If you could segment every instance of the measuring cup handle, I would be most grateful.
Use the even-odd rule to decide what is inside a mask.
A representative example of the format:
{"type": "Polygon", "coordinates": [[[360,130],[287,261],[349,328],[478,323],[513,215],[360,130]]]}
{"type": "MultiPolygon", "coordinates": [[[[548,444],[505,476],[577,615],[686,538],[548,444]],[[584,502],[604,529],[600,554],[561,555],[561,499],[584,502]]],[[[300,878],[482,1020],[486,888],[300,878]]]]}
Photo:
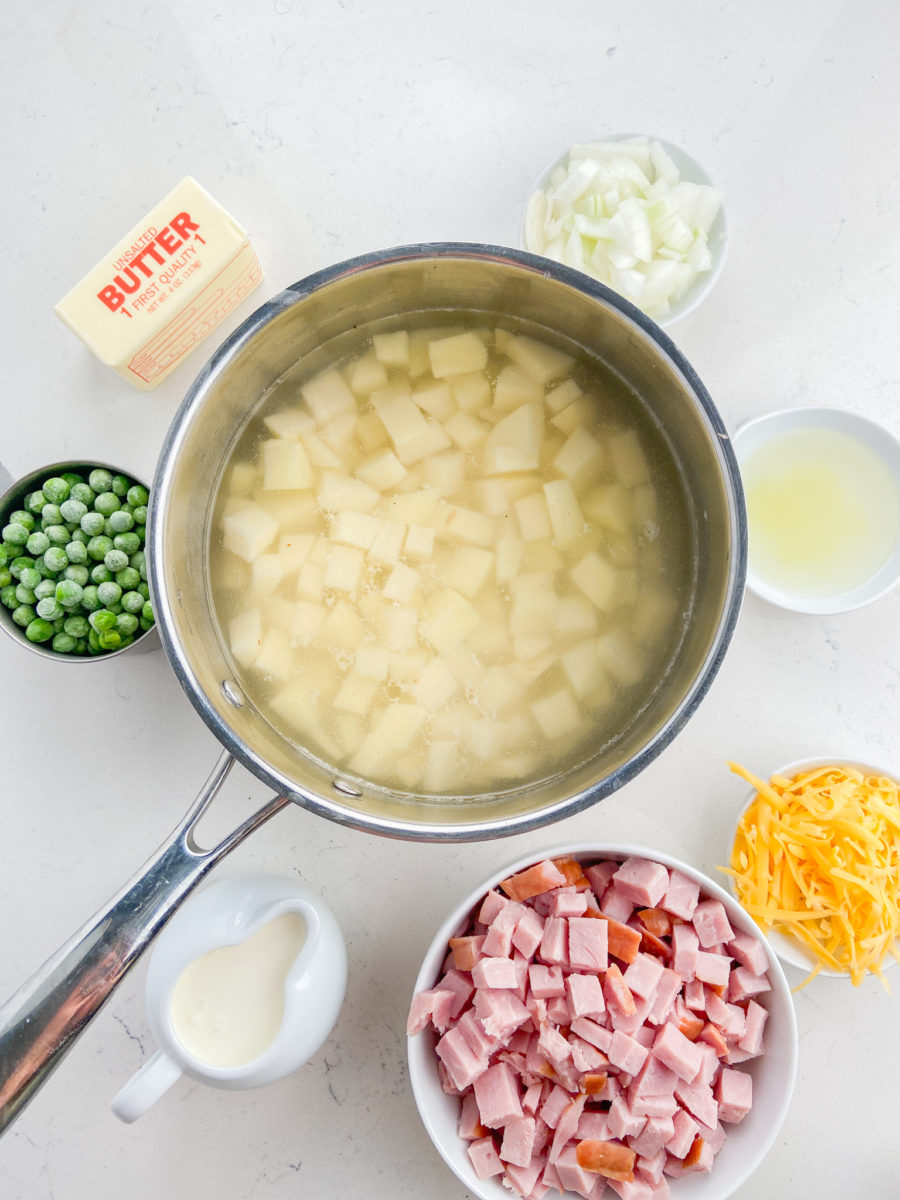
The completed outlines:
{"type": "Polygon", "coordinates": [[[194,838],[194,829],[234,764],[230,754],[224,753],[183,821],[145,865],[96,916],[87,922],[0,1010],[0,1131],[1,1135],[43,1083],[131,966],[187,895],[225,854],[288,802],[288,796],[276,796],[211,850],[201,850],[194,838]]]}
{"type": "Polygon", "coordinates": [[[123,1086],[113,1099],[111,1105],[112,1110],[119,1119],[126,1123],[134,1122],[171,1087],[182,1074],[181,1066],[161,1051],[157,1051],[123,1086]]]}

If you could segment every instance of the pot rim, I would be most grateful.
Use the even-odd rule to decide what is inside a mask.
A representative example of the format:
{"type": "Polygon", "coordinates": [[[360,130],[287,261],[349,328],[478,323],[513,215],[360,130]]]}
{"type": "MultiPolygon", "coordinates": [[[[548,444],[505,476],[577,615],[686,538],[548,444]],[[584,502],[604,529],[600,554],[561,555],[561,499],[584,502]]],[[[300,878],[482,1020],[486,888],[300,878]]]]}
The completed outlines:
{"type": "Polygon", "coordinates": [[[308,275],[262,304],[221,344],[195,378],[173,418],[161,450],[152,487],[147,539],[150,589],[162,646],[181,686],[205,723],[234,758],[259,779],[315,814],[359,830],[410,840],[459,842],[493,839],[526,832],[582,811],[622,787],[657,757],[682,729],[712,685],[734,633],[743,598],[748,556],[747,518],[740,475],[730,436],[705,386],[666,332],[625,298],[581,272],[527,251],[481,243],[437,242],[402,245],[353,257],[308,275]],[[283,775],[226,725],[198,680],[181,639],[177,635],[163,567],[163,541],[161,532],[174,462],[187,435],[193,410],[202,404],[211,385],[264,326],[286,309],[342,278],[394,263],[455,258],[509,265],[556,280],[620,312],[641,331],[684,378],[703,415],[719,450],[733,539],[723,607],[708,652],[690,687],[664,725],[628,760],[597,783],[536,810],[501,815],[487,820],[438,823],[384,816],[342,803],[339,772],[335,771],[334,800],[326,799],[283,775]]]}

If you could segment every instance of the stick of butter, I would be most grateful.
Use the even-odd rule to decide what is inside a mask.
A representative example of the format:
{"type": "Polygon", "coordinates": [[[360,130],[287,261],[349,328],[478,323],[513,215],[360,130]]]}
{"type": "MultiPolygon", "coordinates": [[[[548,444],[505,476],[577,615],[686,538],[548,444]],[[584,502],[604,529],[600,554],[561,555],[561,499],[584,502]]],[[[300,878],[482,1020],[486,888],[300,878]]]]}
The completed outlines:
{"type": "Polygon", "coordinates": [[[59,302],[54,311],[99,359],[143,391],[155,388],[214,327],[261,281],[260,265],[243,228],[201,187],[188,176],[149,213],[59,302]]]}

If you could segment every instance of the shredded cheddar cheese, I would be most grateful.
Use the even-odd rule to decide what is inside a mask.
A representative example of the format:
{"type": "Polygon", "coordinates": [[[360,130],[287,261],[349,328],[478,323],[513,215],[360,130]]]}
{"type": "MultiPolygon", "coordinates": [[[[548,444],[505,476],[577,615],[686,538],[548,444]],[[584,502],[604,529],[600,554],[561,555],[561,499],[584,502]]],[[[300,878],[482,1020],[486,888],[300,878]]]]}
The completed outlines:
{"type": "Polygon", "coordinates": [[[757,793],[740,820],[733,845],[730,868],[721,868],[733,877],[739,901],[760,925],[795,938],[811,952],[817,962],[810,979],[823,967],[848,974],[857,986],[870,971],[888,987],[881,970],[889,953],[900,960],[900,784],[886,777],[864,776],[853,768],[835,765],[802,772],[792,779],[774,775],[767,784],[736,764],[729,763],[731,770],[751,784],[757,793]]]}

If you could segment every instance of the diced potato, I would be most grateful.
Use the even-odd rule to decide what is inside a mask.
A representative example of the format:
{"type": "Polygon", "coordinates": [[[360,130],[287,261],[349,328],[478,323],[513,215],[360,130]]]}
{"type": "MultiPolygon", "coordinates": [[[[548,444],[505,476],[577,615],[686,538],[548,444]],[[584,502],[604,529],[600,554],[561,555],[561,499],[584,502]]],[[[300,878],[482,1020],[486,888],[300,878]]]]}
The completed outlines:
{"type": "Polygon", "coordinates": [[[549,515],[549,519],[557,546],[564,548],[577,540],[585,533],[585,520],[569,479],[557,479],[544,484],[543,491],[549,515]]]}
{"type": "Polygon", "coordinates": [[[392,450],[386,448],[363,460],[356,469],[355,473],[357,477],[371,487],[381,492],[386,491],[400,482],[407,475],[407,470],[397,457],[392,450]]]}
{"type": "Polygon", "coordinates": [[[258,556],[253,560],[251,572],[250,595],[252,600],[259,601],[265,598],[277,588],[283,576],[283,564],[279,553],[267,553],[258,556]]]}
{"type": "Polygon", "coordinates": [[[341,413],[319,429],[319,437],[326,446],[341,456],[341,464],[345,470],[352,469],[353,464],[348,460],[356,454],[354,444],[356,440],[358,417],[354,411],[341,413]]]}
{"type": "Polygon", "coordinates": [[[498,422],[488,436],[486,445],[490,447],[502,445],[533,448],[540,447],[544,436],[545,425],[543,410],[539,404],[525,403],[516,408],[498,422]]]}
{"type": "Polygon", "coordinates": [[[461,412],[471,415],[490,405],[492,401],[492,392],[490,382],[482,370],[448,379],[456,402],[461,412]]]}
{"type": "Polygon", "coordinates": [[[378,388],[385,386],[389,380],[383,364],[379,362],[374,352],[370,351],[354,362],[351,367],[349,373],[349,381],[352,391],[358,396],[365,397],[378,388]]]}
{"type": "Polygon", "coordinates": [[[465,732],[474,721],[480,719],[481,714],[470,704],[461,701],[444,706],[439,712],[432,715],[431,726],[431,736],[435,739],[451,739],[456,741],[458,746],[465,732]]]}
{"type": "Polygon", "coordinates": [[[494,407],[502,411],[509,411],[517,408],[523,404],[532,403],[543,407],[544,397],[544,386],[515,364],[508,364],[500,370],[494,388],[494,407]]]}
{"type": "Polygon", "coordinates": [[[336,513],[342,510],[351,510],[362,513],[370,513],[380,499],[380,494],[361,479],[326,470],[322,472],[317,499],[322,509],[336,513]]]}
{"type": "Polygon", "coordinates": [[[577,696],[583,701],[588,697],[595,688],[597,679],[602,673],[596,649],[595,639],[587,639],[562,654],[560,661],[571,686],[577,696]]]}
{"type": "Polygon", "coordinates": [[[492,519],[474,510],[455,504],[450,504],[441,500],[431,522],[438,536],[446,539],[465,542],[489,548],[495,540],[495,526],[492,519]]]}
{"type": "Polygon", "coordinates": [[[609,561],[620,568],[628,568],[633,567],[637,564],[638,556],[638,549],[636,537],[634,533],[622,535],[616,534],[611,531],[606,536],[606,548],[609,561]]]}
{"type": "Polygon", "coordinates": [[[312,530],[316,525],[316,500],[311,491],[305,490],[284,492],[273,492],[259,491],[259,504],[277,523],[281,532],[293,532],[297,530],[312,530]]]}
{"type": "MultiPolygon", "coordinates": [[[[486,515],[491,516],[498,516],[505,515],[511,512],[512,500],[505,485],[507,480],[498,478],[477,479],[474,483],[473,492],[476,507],[486,515]]],[[[527,491],[534,491],[534,483],[530,483],[527,491]]]]}
{"type": "Polygon", "coordinates": [[[231,619],[228,624],[229,644],[233,656],[242,667],[247,668],[252,665],[259,653],[262,642],[262,623],[259,609],[252,608],[231,619]]]}
{"type": "Polygon", "coordinates": [[[431,455],[423,463],[425,483],[441,496],[447,499],[462,490],[466,479],[466,455],[462,450],[454,449],[431,455]]]}
{"type": "Polygon", "coordinates": [[[404,685],[420,676],[428,660],[424,652],[413,650],[409,650],[402,652],[393,652],[390,656],[388,675],[388,682],[404,685]]]}
{"type": "Polygon", "coordinates": [[[325,442],[317,433],[307,433],[302,436],[301,441],[307,455],[310,464],[314,467],[335,469],[340,470],[342,466],[342,462],[340,458],[325,442]]]}
{"type": "Polygon", "coordinates": [[[578,588],[603,612],[610,612],[615,605],[617,582],[617,570],[597,552],[591,551],[582,558],[570,571],[570,576],[578,588]]]}
{"type": "Polygon", "coordinates": [[[429,660],[423,668],[419,677],[410,689],[412,696],[430,713],[435,713],[459,693],[460,687],[459,681],[442,658],[436,657],[429,660]]]}
{"type": "Polygon", "coordinates": [[[344,757],[348,758],[356,752],[361,744],[366,733],[367,723],[365,718],[357,714],[344,711],[335,714],[334,733],[344,757]]]}
{"type": "Polygon", "coordinates": [[[379,685],[377,681],[366,676],[351,672],[344,679],[334,700],[334,704],[336,708],[364,716],[370,709],[379,685]]]}
{"type": "Polygon", "coordinates": [[[456,740],[433,740],[428,744],[423,778],[424,790],[428,793],[450,793],[459,787],[461,774],[460,763],[459,746],[456,740]]]}
{"type": "Polygon", "coordinates": [[[582,391],[579,385],[573,379],[569,379],[548,390],[545,395],[545,406],[554,416],[572,403],[582,395],[582,391]]]}
{"type": "Polygon", "coordinates": [[[496,576],[498,584],[502,585],[509,582],[516,575],[520,568],[523,560],[525,546],[523,540],[516,538],[499,538],[496,545],[496,576]]]}
{"type": "Polygon", "coordinates": [[[595,416],[596,403],[590,396],[582,395],[564,408],[551,418],[551,424],[568,437],[578,426],[586,426],[592,423],[595,416]]]}
{"type": "Polygon", "coordinates": [[[670,588],[659,585],[643,590],[635,603],[631,613],[632,629],[634,636],[641,642],[655,643],[665,634],[675,618],[678,606],[675,594],[670,588]]]}
{"type": "Polygon", "coordinates": [[[547,574],[529,573],[519,575],[510,583],[513,599],[509,626],[512,637],[543,637],[556,628],[559,599],[555,591],[554,576],[547,574]]]}
{"type": "Polygon", "coordinates": [[[489,718],[480,718],[472,723],[466,731],[465,744],[478,758],[487,761],[496,759],[502,747],[502,732],[497,722],[489,718]]]}
{"type": "Polygon", "coordinates": [[[424,724],[427,714],[424,708],[418,704],[389,704],[350,762],[350,768],[359,775],[370,776],[380,773],[383,769],[398,761],[408,749],[424,724]]]}
{"type": "Polygon", "coordinates": [[[582,714],[576,699],[567,686],[547,697],[532,702],[530,708],[544,735],[549,738],[558,738],[576,731],[582,722],[582,714]]]}
{"type": "Polygon", "coordinates": [[[279,628],[271,628],[264,633],[259,652],[252,665],[252,669],[270,680],[283,680],[289,678],[293,671],[293,658],[290,635],[284,630],[279,628]]]}
{"type": "Polygon", "coordinates": [[[525,547],[522,569],[529,572],[548,572],[555,573],[561,571],[565,563],[564,558],[554,544],[550,536],[526,542],[525,547]]]}
{"type": "Polygon", "coordinates": [[[382,520],[369,514],[350,510],[338,512],[330,527],[330,536],[333,541],[365,550],[370,549],[383,524],[382,520]]]}
{"type": "Polygon", "coordinates": [[[558,632],[564,636],[582,636],[595,633],[597,628],[597,610],[584,595],[570,595],[561,597],[558,610],[558,632]]]}
{"type": "Polygon", "coordinates": [[[567,478],[574,487],[578,488],[596,476],[602,464],[603,458],[602,445],[590,434],[580,426],[575,428],[553,460],[553,465],[559,473],[567,478]]]}
{"type": "Polygon", "coordinates": [[[379,530],[368,552],[369,558],[375,561],[387,563],[398,562],[407,531],[406,525],[392,520],[382,519],[379,530]]]}
{"type": "Polygon", "coordinates": [[[542,342],[526,336],[517,336],[509,340],[505,352],[510,359],[543,385],[564,375],[571,367],[574,361],[572,356],[542,342]]]}
{"type": "Polygon", "coordinates": [[[269,414],[263,419],[266,427],[275,437],[291,440],[297,440],[305,433],[311,431],[315,428],[315,423],[309,412],[301,404],[269,414]]]}
{"type": "Polygon", "coordinates": [[[477,627],[480,619],[477,609],[464,597],[452,588],[444,587],[427,601],[423,607],[423,619],[421,623],[422,637],[440,653],[445,653],[462,644],[477,627]]]}
{"type": "Polygon", "coordinates": [[[354,663],[355,670],[358,674],[382,682],[387,679],[390,656],[390,651],[385,647],[372,643],[364,642],[357,647],[354,663]]]}
{"type": "Polygon", "coordinates": [[[358,416],[356,424],[356,431],[360,449],[365,453],[369,453],[388,444],[388,438],[387,431],[375,412],[364,412],[358,416]]]}
{"type": "Polygon", "coordinates": [[[598,484],[585,495],[582,502],[584,511],[590,518],[604,528],[619,534],[629,533],[635,525],[635,493],[618,482],[598,484]]]}
{"type": "Polygon", "coordinates": [[[646,668],[644,655],[629,635],[624,630],[616,628],[600,635],[596,642],[596,649],[599,660],[616,682],[622,686],[631,686],[637,683],[643,678],[646,668]]]}
{"type": "Polygon", "coordinates": [[[442,381],[426,381],[416,386],[413,391],[412,398],[415,404],[424,412],[441,422],[446,422],[457,410],[456,402],[449,384],[442,381]]]}
{"type": "Polygon", "coordinates": [[[488,427],[472,415],[458,410],[445,422],[444,427],[452,442],[464,450],[471,450],[482,443],[488,434],[488,427]]]}
{"type": "Polygon", "coordinates": [[[304,680],[289,683],[273,694],[269,704],[274,714],[284,722],[287,729],[295,731],[302,737],[309,734],[316,726],[319,718],[319,697],[310,691],[304,680]]]}
{"type": "Polygon", "coordinates": [[[431,417],[425,419],[425,428],[419,434],[400,445],[396,447],[398,456],[402,462],[408,465],[424,460],[451,446],[451,439],[442,425],[431,417]]]}
{"type": "Polygon", "coordinates": [[[409,333],[405,330],[399,330],[391,333],[373,334],[372,339],[373,348],[376,359],[385,366],[395,366],[400,367],[409,365],[409,333]]]}
{"type": "Polygon", "coordinates": [[[379,515],[407,525],[430,525],[441,499],[439,495],[431,489],[421,489],[401,495],[386,496],[379,506],[379,515]]]}
{"type": "Polygon", "coordinates": [[[283,629],[293,637],[292,628],[296,601],[279,593],[272,593],[260,605],[264,629],[275,627],[283,629]]]}
{"type": "Polygon", "coordinates": [[[365,624],[353,607],[343,599],[339,599],[329,613],[322,627],[321,638],[322,643],[338,651],[356,652],[366,633],[365,624]]]}
{"type": "Polygon", "coordinates": [[[358,590],[364,563],[364,552],[358,548],[335,543],[329,553],[325,569],[324,582],[326,588],[331,588],[354,595],[358,590]]]}
{"type": "Polygon", "coordinates": [[[511,642],[508,630],[508,624],[505,618],[487,618],[482,612],[482,618],[478,627],[470,637],[467,645],[484,660],[499,659],[503,658],[510,652],[511,642]]]}
{"type": "Polygon", "coordinates": [[[520,680],[508,665],[494,665],[487,668],[485,676],[478,689],[478,702],[494,717],[504,714],[522,701],[522,685],[520,680]]]}
{"type": "Polygon", "coordinates": [[[301,392],[318,427],[323,426],[343,412],[356,412],[356,401],[352,392],[337,369],[330,369],[322,372],[301,386],[301,392]]]}
{"type": "Polygon", "coordinates": [[[308,645],[317,638],[323,627],[329,611],[324,605],[304,600],[298,600],[293,605],[293,612],[289,631],[296,642],[302,645],[308,645]]]}
{"type": "Polygon", "coordinates": [[[501,445],[485,445],[483,455],[484,470],[486,475],[491,476],[537,470],[540,465],[540,447],[512,446],[500,444],[501,445]]]}
{"type": "Polygon", "coordinates": [[[260,506],[253,502],[248,502],[241,508],[225,516],[223,521],[224,535],[223,540],[224,548],[249,562],[268,549],[278,532],[278,522],[260,506]]]}
{"type": "Polygon", "coordinates": [[[414,648],[418,640],[419,613],[416,608],[395,603],[385,603],[378,612],[377,631],[384,645],[393,652],[404,652],[414,648]]]}
{"type": "Polygon", "coordinates": [[[299,569],[296,592],[299,598],[307,598],[316,601],[321,601],[324,595],[325,587],[325,563],[312,561],[309,556],[299,569]]]}
{"type": "Polygon", "coordinates": [[[494,567],[495,557],[491,551],[477,546],[462,545],[452,549],[442,557],[440,567],[445,584],[471,600],[482,589],[494,567]]]}
{"type": "Polygon", "coordinates": [[[543,493],[537,491],[516,501],[514,506],[519,525],[522,538],[526,542],[550,537],[551,531],[550,517],[546,500],[543,493]]]}
{"type": "Polygon", "coordinates": [[[244,497],[249,496],[257,486],[258,480],[258,474],[255,464],[248,462],[235,464],[230,470],[226,487],[226,493],[231,496],[244,497]]]}
{"type": "Polygon", "coordinates": [[[638,435],[634,430],[624,430],[609,437],[607,444],[614,474],[619,482],[629,487],[635,487],[649,482],[650,475],[647,461],[642,449],[638,435]]]}
{"type": "Polygon", "coordinates": [[[428,352],[428,345],[433,336],[431,331],[425,330],[415,330],[410,332],[409,349],[409,359],[408,370],[410,378],[414,380],[430,372],[430,358],[428,352]]]}
{"type": "Polygon", "coordinates": [[[409,557],[417,559],[427,559],[433,555],[435,532],[431,527],[415,524],[411,524],[408,528],[403,548],[404,553],[409,557]]]}
{"type": "Polygon", "coordinates": [[[393,568],[381,590],[386,599],[404,604],[409,604],[420,582],[419,573],[414,569],[402,563],[397,563],[393,568]]]}
{"type": "Polygon", "coordinates": [[[487,365],[488,351],[484,341],[475,332],[467,331],[431,341],[428,346],[432,373],[436,379],[442,379],[484,369],[487,365]]]}

